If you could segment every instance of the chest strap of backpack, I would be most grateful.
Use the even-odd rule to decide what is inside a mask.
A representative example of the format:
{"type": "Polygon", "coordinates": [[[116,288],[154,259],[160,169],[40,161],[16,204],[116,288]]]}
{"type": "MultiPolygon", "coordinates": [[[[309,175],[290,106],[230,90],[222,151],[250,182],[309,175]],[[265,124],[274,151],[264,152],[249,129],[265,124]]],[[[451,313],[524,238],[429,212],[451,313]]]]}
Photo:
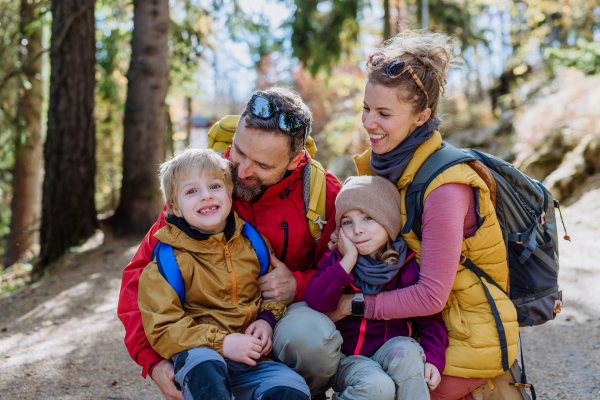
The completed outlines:
{"type": "Polygon", "coordinates": [[[324,169],[320,163],[312,159],[309,164],[303,167],[303,189],[305,212],[308,222],[309,228],[316,243],[320,240],[323,228],[327,221],[325,220],[326,206],[326,174],[324,169]]]}
{"type": "MultiPolygon", "coordinates": [[[[185,296],[185,286],[172,246],[161,242],[158,242],[153,251],[152,256],[152,260],[156,259],[159,272],[170,285],[176,293],[183,307],[185,296]]],[[[255,228],[250,224],[246,222],[242,228],[242,234],[249,239],[255,251],[260,267],[259,277],[263,275],[268,271],[270,263],[270,253],[265,241],[255,228]]]]}

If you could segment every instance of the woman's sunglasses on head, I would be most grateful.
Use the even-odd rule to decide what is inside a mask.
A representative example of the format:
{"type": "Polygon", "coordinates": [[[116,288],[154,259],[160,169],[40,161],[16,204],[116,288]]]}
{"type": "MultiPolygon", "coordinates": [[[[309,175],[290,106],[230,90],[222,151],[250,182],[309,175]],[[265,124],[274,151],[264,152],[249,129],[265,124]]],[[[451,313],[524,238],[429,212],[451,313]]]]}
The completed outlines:
{"type": "Polygon", "coordinates": [[[404,71],[408,70],[412,77],[416,83],[426,96],[427,103],[429,102],[428,98],[428,94],[424,86],[419,78],[414,71],[407,62],[401,59],[394,60],[390,62],[383,53],[379,52],[370,55],[368,61],[368,62],[372,68],[377,68],[385,62],[389,62],[385,68],[385,71],[388,76],[392,78],[395,78],[401,75],[404,71]]]}
{"type": "Polygon", "coordinates": [[[264,97],[254,94],[250,102],[250,111],[255,116],[262,119],[269,119],[277,112],[279,112],[278,125],[279,129],[290,136],[294,136],[304,129],[306,125],[302,120],[293,114],[281,111],[280,109],[264,97]]]}

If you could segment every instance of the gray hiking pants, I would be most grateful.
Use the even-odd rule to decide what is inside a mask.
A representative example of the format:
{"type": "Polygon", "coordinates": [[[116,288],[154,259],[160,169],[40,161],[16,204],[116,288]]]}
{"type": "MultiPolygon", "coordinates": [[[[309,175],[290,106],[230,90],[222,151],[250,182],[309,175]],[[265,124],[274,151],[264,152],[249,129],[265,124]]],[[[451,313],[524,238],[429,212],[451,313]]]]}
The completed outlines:
{"type": "Polygon", "coordinates": [[[341,354],[340,350],[343,339],[332,321],[325,315],[312,309],[304,302],[289,305],[287,311],[275,327],[273,339],[273,353],[277,359],[292,369],[305,379],[313,396],[326,392],[330,386],[329,380],[337,371],[341,354]]]}
{"type": "Polygon", "coordinates": [[[414,339],[407,337],[396,337],[389,340],[370,358],[358,355],[347,356],[342,355],[337,372],[330,381],[335,392],[332,400],[430,400],[429,390],[424,377],[424,370],[425,356],[422,348],[414,339]]]}

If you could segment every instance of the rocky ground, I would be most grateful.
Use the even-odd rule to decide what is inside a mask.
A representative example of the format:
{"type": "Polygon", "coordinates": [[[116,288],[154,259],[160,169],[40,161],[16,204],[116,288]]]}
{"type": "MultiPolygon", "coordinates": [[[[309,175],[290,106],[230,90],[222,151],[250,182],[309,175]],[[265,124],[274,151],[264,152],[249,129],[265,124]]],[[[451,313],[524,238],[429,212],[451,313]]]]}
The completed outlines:
{"type": "MultiPolygon", "coordinates": [[[[123,344],[124,329],[116,315],[116,310],[122,270],[136,251],[139,239],[116,241],[107,238],[100,247],[65,257],[46,278],[22,290],[0,300],[0,399],[160,399],[161,395],[151,381],[142,379],[139,368],[130,358],[123,344]]],[[[600,225],[600,189],[586,194],[576,203],[563,212],[572,242],[560,241],[561,267],[560,284],[564,292],[564,310],[554,322],[539,327],[522,330],[528,376],[536,386],[539,399],[600,399],[600,311],[596,305],[600,303],[600,225]]]]}

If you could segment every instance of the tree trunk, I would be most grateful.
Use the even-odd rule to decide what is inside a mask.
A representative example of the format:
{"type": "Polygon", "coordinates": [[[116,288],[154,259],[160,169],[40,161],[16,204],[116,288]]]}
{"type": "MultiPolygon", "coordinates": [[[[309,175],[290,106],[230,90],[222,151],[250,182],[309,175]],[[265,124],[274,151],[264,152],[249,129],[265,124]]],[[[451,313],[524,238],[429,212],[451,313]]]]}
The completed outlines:
{"type": "Polygon", "coordinates": [[[398,32],[402,32],[402,30],[407,28],[406,24],[408,19],[408,16],[406,4],[405,0],[398,0],[398,32]]]}
{"type": "Polygon", "coordinates": [[[390,38],[391,33],[390,14],[390,5],[389,0],[383,0],[384,15],[384,19],[383,36],[384,41],[390,38]]]}
{"type": "Polygon", "coordinates": [[[168,105],[166,108],[166,129],[165,133],[166,141],[166,159],[171,159],[174,155],[174,143],[173,136],[174,134],[172,121],[169,110],[168,105]]]}
{"type": "MultiPolygon", "coordinates": [[[[40,179],[42,152],[41,130],[42,96],[42,84],[41,79],[42,57],[24,69],[25,77],[29,83],[29,88],[20,87],[18,104],[19,126],[16,137],[15,150],[15,164],[13,170],[13,195],[11,203],[11,211],[10,234],[7,244],[5,265],[9,266],[31,256],[28,252],[34,244],[35,236],[39,223],[39,214],[38,207],[41,191],[40,179]]],[[[21,0],[21,38],[27,40],[26,51],[22,58],[23,64],[27,63],[29,58],[42,51],[42,36],[43,28],[40,20],[29,25],[34,19],[38,3],[34,3],[29,0],[21,0]]]]}
{"type": "Polygon", "coordinates": [[[187,148],[189,147],[191,140],[192,127],[193,117],[192,102],[192,98],[190,97],[186,97],[187,116],[186,127],[186,137],[184,143],[184,147],[187,148]]]}
{"type": "Polygon", "coordinates": [[[42,204],[42,221],[40,233],[41,249],[39,268],[57,260],[68,248],[78,245],[93,234],[98,226],[94,197],[95,191],[95,130],[94,107],[95,71],[95,33],[93,4],[88,0],[53,0],[51,4],[52,19],[52,40],[54,44],[64,33],[64,40],[51,53],[51,70],[47,135],[44,149],[45,169],[42,204]]]}
{"type": "Polygon", "coordinates": [[[168,86],[168,36],[170,24],[168,0],[134,0],[134,26],[131,43],[132,55],[128,75],[128,89],[124,120],[123,177],[120,203],[112,219],[115,235],[137,234],[146,233],[155,221],[163,206],[157,175],[158,166],[165,158],[166,98],[168,86]]]}

